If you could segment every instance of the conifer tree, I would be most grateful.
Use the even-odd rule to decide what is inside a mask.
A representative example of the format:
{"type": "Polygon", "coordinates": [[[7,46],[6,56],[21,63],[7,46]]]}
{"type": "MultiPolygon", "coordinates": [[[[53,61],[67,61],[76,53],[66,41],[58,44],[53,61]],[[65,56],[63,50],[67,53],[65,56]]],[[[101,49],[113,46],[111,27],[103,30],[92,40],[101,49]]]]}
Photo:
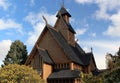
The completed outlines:
{"type": "Polygon", "coordinates": [[[25,45],[19,40],[17,40],[13,42],[10,47],[10,50],[9,50],[7,55],[6,56],[4,62],[3,60],[4,64],[3,66],[5,65],[12,64],[20,64],[20,65],[24,64],[27,58],[27,52],[26,45],[25,45]]]}

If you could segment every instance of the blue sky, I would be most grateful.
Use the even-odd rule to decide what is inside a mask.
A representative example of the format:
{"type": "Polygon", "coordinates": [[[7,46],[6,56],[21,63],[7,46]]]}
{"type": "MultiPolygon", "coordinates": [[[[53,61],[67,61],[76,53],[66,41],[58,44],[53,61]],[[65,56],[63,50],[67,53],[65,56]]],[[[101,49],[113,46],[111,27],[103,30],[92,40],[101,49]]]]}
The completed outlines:
{"type": "MultiPolygon", "coordinates": [[[[120,45],[120,0],[64,0],[64,4],[65,7],[69,12],[72,16],[70,20],[71,24],[77,33],[76,35],[76,39],[78,39],[78,42],[83,49],[87,52],[91,52],[90,48],[92,47],[95,58],[98,68],[105,68],[105,57],[106,53],[110,53],[115,54],[118,49],[120,45]]],[[[30,52],[35,42],[43,29],[45,25],[44,20],[43,22],[42,16],[44,15],[48,21],[49,24],[54,25],[55,21],[56,21],[56,17],[55,17],[57,12],[61,7],[62,2],[63,0],[0,0],[0,64],[2,64],[2,61],[5,57],[7,53],[10,48],[11,43],[15,40],[20,40],[26,45],[27,45],[28,52],[30,52]]]]}

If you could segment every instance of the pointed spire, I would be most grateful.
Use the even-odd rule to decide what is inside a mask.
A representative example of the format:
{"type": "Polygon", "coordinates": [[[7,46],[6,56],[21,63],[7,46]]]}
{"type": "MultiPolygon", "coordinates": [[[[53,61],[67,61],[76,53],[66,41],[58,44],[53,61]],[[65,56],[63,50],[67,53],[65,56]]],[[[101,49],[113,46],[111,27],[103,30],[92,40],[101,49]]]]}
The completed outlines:
{"type": "Polygon", "coordinates": [[[59,17],[61,15],[62,16],[67,15],[68,17],[72,17],[71,16],[68,11],[63,7],[65,6],[62,6],[60,10],[58,12],[56,16],[57,17],[59,17]]]}

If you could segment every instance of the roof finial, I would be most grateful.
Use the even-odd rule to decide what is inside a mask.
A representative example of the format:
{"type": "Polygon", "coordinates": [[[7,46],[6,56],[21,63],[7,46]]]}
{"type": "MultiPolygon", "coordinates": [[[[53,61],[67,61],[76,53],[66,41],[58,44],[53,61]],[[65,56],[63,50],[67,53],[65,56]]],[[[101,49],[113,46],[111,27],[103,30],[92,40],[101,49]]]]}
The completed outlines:
{"type": "Polygon", "coordinates": [[[78,42],[79,40],[77,38],[75,42],[78,42]]]}
{"type": "Polygon", "coordinates": [[[91,54],[93,52],[93,48],[91,46],[91,54]]]}
{"type": "Polygon", "coordinates": [[[64,0],[62,0],[62,7],[64,7],[64,0]]]}
{"type": "Polygon", "coordinates": [[[46,26],[48,23],[45,17],[43,16],[42,15],[44,22],[45,20],[46,26]]]}
{"type": "Polygon", "coordinates": [[[36,46],[38,50],[39,48],[38,44],[37,43],[36,46]]]}

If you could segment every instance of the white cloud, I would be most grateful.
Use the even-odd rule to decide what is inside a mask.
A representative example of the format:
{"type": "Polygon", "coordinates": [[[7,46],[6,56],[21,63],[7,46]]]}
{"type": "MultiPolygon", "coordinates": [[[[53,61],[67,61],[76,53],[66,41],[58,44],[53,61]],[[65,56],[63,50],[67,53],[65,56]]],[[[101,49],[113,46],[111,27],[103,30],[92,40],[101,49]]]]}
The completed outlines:
{"type": "Polygon", "coordinates": [[[96,4],[99,6],[99,10],[96,11],[96,17],[99,19],[109,20],[109,19],[111,15],[109,12],[116,11],[118,11],[120,7],[120,0],[111,0],[113,1],[109,0],[96,0],[96,4]]]}
{"type": "Polygon", "coordinates": [[[29,22],[33,25],[35,25],[37,23],[44,23],[44,21],[42,17],[43,16],[45,16],[48,21],[49,24],[54,25],[54,24],[56,20],[56,15],[55,17],[56,13],[54,14],[49,14],[46,12],[40,12],[38,13],[29,13],[29,15],[25,17],[25,20],[29,22]]]}
{"type": "Polygon", "coordinates": [[[88,52],[90,52],[90,49],[92,46],[94,55],[98,68],[102,69],[105,68],[106,68],[106,63],[105,60],[106,62],[105,57],[107,52],[110,53],[115,54],[118,50],[120,43],[119,41],[115,41],[109,40],[111,41],[101,40],[93,40],[95,41],[87,40],[89,41],[85,40],[87,41],[80,41],[80,45],[83,46],[83,49],[88,52]]]}
{"type": "Polygon", "coordinates": [[[96,4],[97,4],[99,8],[100,9],[96,11],[95,15],[97,19],[101,19],[108,20],[109,18],[109,14],[107,13],[108,5],[110,1],[106,0],[96,0],[96,4]]]}
{"type": "Polygon", "coordinates": [[[103,34],[108,35],[112,37],[120,37],[120,10],[118,13],[111,16],[110,19],[112,22],[112,23],[108,28],[103,34]]]}
{"type": "Polygon", "coordinates": [[[98,41],[91,41],[87,42],[89,41],[85,42],[85,43],[89,45],[90,47],[90,45],[93,46],[101,48],[106,48],[103,50],[108,50],[105,52],[111,51],[109,52],[113,52],[112,53],[118,49],[119,48],[115,48],[118,47],[120,44],[119,42],[111,41],[100,41],[96,40],[98,41]]]}
{"type": "Polygon", "coordinates": [[[22,24],[20,24],[11,19],[0,19],[0,30],[13,29],[14,29],[20,32],[21,34],[22,32],[22,24]]]}
{"type": "Polygon", "coordinates": [[[96,33],[93,33],[89,34],[89,36],[94,37],[96,37],[96,33]]]}
{"type": "Polygon", "coordinates": [[[83,4],[87,3],[91,3],[95,0],[74,0],[77,2],[83,4]]]}
{"type": "Polygon", "coordinates": [[[95,15],[97,19],[101,19],[108,20],[109,18],[110,17],[108,13],[106,13],[106,9],[102,7],[102,8],[99,9],[101,10],[97,10],[95,14],[95,15]]]}
{"type": "Polygon", "coordinates": [[[95,14],[97,19],[101,19],[108,20],[110,16],[111,15],[107,12],[111,11],[109,12],[114,11],[118,11],[120,7],[120,0],[74,0],[77,2],[81,4],[89,4],[87,3],[92,4],[97,4],[99,8],[99,10],[97,10],[95,14]]]}
{"type": "Polygon", "coordinates": [[[120,33],[119,35],[120,31],[120,18],[119,20],[120,16],[120,0],[74,0],[77,2],[81,4],[85,3],[83,4],[89,3],[90,4],[94,4],[98,5],[98,7],[99,9],[95,11],[95,14],[94,14],[97,19],[102,20],[100,19],[104,20],[111,21],[111,23],[108,27],[108,29],[102,34],[108,35],[114,37],[120,37],[120,33]]]}
{"type": "MultiPolygon", "coordinates": [[[[3,61],[5,57],[10,49],[10,46],[12,42],[11,40],[4,40],[0,41],[0,61],[2,61],[3,61]]],[[[0,62],[1,64],[2,62],[0,62]]]]}
{"type": "Polygon", "coordinates": [[[35,4],[35,0],[30,0],[30,6],[34,6],[35,4]]]}
{"type": "Polygon", "coordinates": [[[5,10],[7,10],[10,5],[10,3],[6,0],[0,0],[0,7],[1,7],[5,10]]]}
{"type": "Polygon", "coordinates": [[[86,53],[89,52],[91,52],[91,50],[87,45],[86,47],[85,44],[83,48],[86,53]]]}
{"type": "Polygon", "coordinates": [[[33,46],[38,38],[43,29],[45,25],[44,23],[37,23],[37,24],[32,27],[34,27],[34,31],[32,32],[30,32],[28,33],[29,37],[27,40],[27,44],[31,46],[33,46]]]}
{"type": "Polygon", "coordinates": [[[27,44],[31,46],[33,46],[38,38],[40,34],[45,26],[45,23],[42,17],[44,15],[46,18],[49,24],[54,25],[55,21],[56,21],[56,17],[54,16],[57,14],[55,14],[51,15],[53,14],[49,14],[46,12],[40,12],[38,13],[29,13],[29,15],[25,17],[25,21],[29,22],[30,24],[31,22],[31,26],[32,25],[34,30],[30,32],[29,33],[29,38],[27,40],[27,44]]]}
{"type": "Polygon", "coordinates": [[[76,36],[82,35],[88,30],[85,28],[81,28],[83,29],[76,29],[76,36]]]}

